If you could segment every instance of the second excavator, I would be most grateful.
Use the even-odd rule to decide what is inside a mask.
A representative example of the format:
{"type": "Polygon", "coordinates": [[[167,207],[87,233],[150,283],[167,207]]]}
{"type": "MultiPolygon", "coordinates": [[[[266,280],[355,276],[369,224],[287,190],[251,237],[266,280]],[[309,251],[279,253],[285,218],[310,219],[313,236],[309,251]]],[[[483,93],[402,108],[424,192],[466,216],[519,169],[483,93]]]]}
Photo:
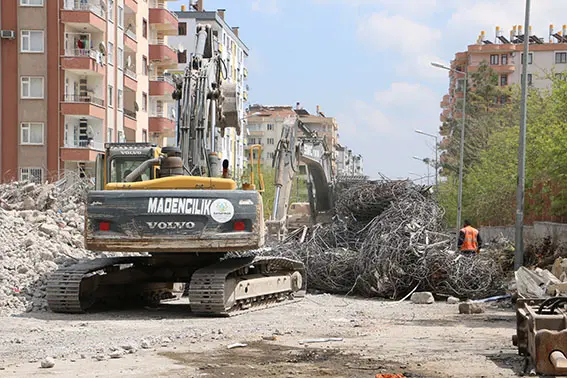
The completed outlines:
{"type": "Polygon", "coordinates": [[[197,26],[196,51],[178,84],[176,96],[181,105],[177,146],[163,147],[148,143],[108,143],[96,162],[96,189],[89,193],[86,206],[85,245],[90,251],[115,252],[117,257],[101,258],[59,269],[50,276],[47,287],[47,300],[52,311],[71,313],[83,312],[100,305],[134,301],[154,305],[164,300],[179,298],[188,282],[189,304],[193,313],[213,315],[231,315],[299,300],[305,293],[306,285],[304,265],[298,261],[275,257],[228,257],[228,252],[254,250],[264,245],[263,200],[260,192],[251,181],[238,188],[235,180],[229,178],[227,160],[221,161],[218,142],[227,127],[234,127],[240,133],[236,86],[225,81],[227,70],[209,26],[197,26]]]}

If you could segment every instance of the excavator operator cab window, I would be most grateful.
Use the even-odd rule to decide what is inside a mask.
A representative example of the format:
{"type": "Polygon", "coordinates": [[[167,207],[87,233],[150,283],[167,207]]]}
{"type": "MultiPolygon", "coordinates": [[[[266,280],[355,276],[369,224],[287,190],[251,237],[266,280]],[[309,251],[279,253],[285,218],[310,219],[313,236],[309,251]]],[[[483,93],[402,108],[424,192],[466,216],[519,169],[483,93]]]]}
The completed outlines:
{"type": "MultiPolygon", "coordinates": [[[[110,173],[108,182],[124,182],[124,179],[133,171],[147,159],[143,158],[138,158],[134,159],[130,157],[116,157],[111,160],[110,167],[110,173]]],[[[150,166],[134,181],[145,181],[151,179],[152,175],[152,170],[150,166]]]]}

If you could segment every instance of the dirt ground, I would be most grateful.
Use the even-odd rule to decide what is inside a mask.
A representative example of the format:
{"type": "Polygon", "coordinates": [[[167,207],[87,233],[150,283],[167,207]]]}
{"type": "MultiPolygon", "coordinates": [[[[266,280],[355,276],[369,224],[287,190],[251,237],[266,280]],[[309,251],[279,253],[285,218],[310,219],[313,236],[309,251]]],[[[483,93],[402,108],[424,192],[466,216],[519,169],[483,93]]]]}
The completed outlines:
{"type": "Polygon", "coordinates": [[[187,302],[163,305],[159,310],[141,309],[74,315],[43,313],[29,313],[14,317],[0,318],[0,377],[56,376],[61,377],[112,377],[116,376],[161,377],[373,377],[379,373],[403,373],[407,377],[518,377],[523,361],[510,341],[515,331],[514,310],[487,306],[485,314],[471,315],[458,315],[458,306],[442,302],[426,305],[346,298],[324,294],[308,296],[301,302],[228,318],[206,318],[191,316],[187,302]],[[40,368],[40,361],[47,357],[55,358],[55,367],[47,369],[40,368]],[[339,341],[308,343],[301,342],[313,338],[343,338],[339,341]],[[245,347],[227,348],[233,343],[245,343],[245,347]],[[113,351],[121,356],[109,358],[113,351]]]}

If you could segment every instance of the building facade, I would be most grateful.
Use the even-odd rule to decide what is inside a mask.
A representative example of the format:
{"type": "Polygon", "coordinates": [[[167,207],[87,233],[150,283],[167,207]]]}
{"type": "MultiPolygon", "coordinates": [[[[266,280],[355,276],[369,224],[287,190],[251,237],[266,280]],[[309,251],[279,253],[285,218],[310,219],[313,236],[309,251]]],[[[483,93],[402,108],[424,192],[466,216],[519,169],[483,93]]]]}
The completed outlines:
{"type": "Polygon", "coordinates": [[[177,65],[177,52],[166,42],[169,35],[177,34],[178,24],[176,15],[167,9],[167,2],[163,0],[138,1],[134,0],[2,0],[1,19],[2,38],[0,42],[2,95],[1,100],[0,147],[0,181],[25,180],[42,181],[60,179],[66,170],[76,171],[87,175],[92,174],[97,153],[103,151],[105,142],[129,142],[152,141],[163,143],[174,131],[174,122],[164,101],[159,105],[160,98],[173,91],[173,85],[166,79],[165,70],[177,65]]]}
{"type": "MultiPolygon", "coordinates": [[[[489,41],[482,31],[475,44],[468,46],[467,51],[456,53],[454,59],[451,63],[451,68],[470,74],[477,71],[482,62],[486,62],[498,75],[498,84],[503,87],[521,84],[523,60],[523,43],[524,33],[521,26],[514,26],[510,32],[508,37],[504,37],[500,28],[496,27],[494,39],[489,41]]],[[[551,86],[550,74],[563,75],[567,72],[567,25],[564,25],[562,31],[556,31],[553,25],[549,25],[549,38],[538,37],[529,31],[530,44],[528,60],[527,75],[528,84],[536,88],[547,88],[551,86]]],[[[464,74],[450,71],[449,93],[444,96],[441,105],[443,110],[439,119],[444,122],[451,118],[456,119],[461,117],[464,82],[464,74]]],[[[496,102],[502,102],[506,99],[496,99],[496,102]]],[[[445,131],[442,126],[441,133],[445,131]]]]}
{"type": "Polygon", "coordinates": [[[284,127],[287,126],[294,127],[297,116],[292,106],[278,106],[260,105],[256,104],[248,107],[247,124],[247,143],[245,149],[248,158],[249,147],[257,144],[262,146],[262,152],[260,157],[261,165],[271,167],[274,155],[284,127]]]}
{"type": "Polygon", "coordinates": [[[245,166],[244,148],[246,135],[245,124],[245,105],[248,99],[247,87],[245,83],[248,75],[246,64],[246,59],[249,54],[249,49],[239,37],[239,28],[229,26],[225,19],[225,10],[208,11],[204,10],[203,0],[198,0],[196,4],[188,9],[182,4],[181,11],[176,11],[179,21],[179,28],[177,37],[171,38],[172,43],[180,49],[179,62],[175,70],[176,74],[182,74],[195,51],[197,25],[209,25],[213,33],[214,47],[220,52],[228,71],[226,81],[237,85],[237,98],[239,111],[240,135],[236,132],[236,128],[226,128],[224,139],[219,134],[217,138],[220,151],[220,158],[229,160],[229,169],[234,179],[239,180],[244,172],[245,166]]]}

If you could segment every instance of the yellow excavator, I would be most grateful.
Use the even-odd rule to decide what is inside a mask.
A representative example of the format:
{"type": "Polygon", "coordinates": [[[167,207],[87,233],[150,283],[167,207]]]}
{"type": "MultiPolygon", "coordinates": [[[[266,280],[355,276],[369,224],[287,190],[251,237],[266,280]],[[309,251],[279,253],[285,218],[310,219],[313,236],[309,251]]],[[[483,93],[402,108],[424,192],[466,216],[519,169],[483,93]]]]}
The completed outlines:
{"type": "Polygon", "coordinates": [[[177,145],[161,147],[148,143],[108,143],[96,161],[96,188],[88,194],[85,219],[85,247],[94,251],[119,253],[117,257],[99,258],[59,269],[50,276],[47,287],[47,303],[53,312],[78,313],[103,305],[132,302],[156,305],[162,301],[176,299],[187,292],[192,313],[211,315],[232,315],[300,300],[304,296],[306,285],[304,265],[298,261],[275,257],[232,257],[229,252],[253,250],[263,246],[265,234],[261,188],[257,190],[251,181],[238,188],[234,180],[228,177],[228,161],[221,161],[218,147],[227,127],[234,127],[240,133],[236,86],[223,80],[227,75],[226,66],[220,55],[209,26],[197,26],[196,52],[191,58],[182,78],[177,78],[177,90],[173,95],[181,104],[177,145]]]}

